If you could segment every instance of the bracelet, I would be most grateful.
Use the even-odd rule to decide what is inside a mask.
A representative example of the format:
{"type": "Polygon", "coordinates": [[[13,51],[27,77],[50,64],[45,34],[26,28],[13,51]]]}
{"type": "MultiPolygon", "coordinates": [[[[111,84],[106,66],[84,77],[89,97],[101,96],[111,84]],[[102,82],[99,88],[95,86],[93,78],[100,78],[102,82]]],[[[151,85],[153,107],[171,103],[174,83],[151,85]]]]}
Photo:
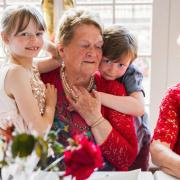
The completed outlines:
{"type": "Polygon", "coordinates": [[[91,126],[91,128],[94,128],[95,127],[104,121],[105,121],[104,117],[102,116],[96,120],[91,126]]]}

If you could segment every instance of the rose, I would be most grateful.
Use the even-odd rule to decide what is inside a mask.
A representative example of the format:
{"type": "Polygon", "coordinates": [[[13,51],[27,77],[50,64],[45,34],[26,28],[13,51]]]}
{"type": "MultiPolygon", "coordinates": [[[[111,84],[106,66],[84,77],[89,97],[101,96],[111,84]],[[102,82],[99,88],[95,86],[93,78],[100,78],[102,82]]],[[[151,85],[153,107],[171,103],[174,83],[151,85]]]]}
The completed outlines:
{"type": "Polygon", "coordinates": [[[88,140],[86,136],[82,135],[78,135],[73,138],[74,142],[73,143],[77,146],[75,147],[69,146],[72,147],[68,150],[64,152],[64,160],[66,165],[66,169],[65,176],[67,175],[71,175],[77,179],[75,180],[83,180],[89,177],[93,171],[97,168],[101,168],[103,165],[103,160],[100,148],[92,142],[88,140]]]}

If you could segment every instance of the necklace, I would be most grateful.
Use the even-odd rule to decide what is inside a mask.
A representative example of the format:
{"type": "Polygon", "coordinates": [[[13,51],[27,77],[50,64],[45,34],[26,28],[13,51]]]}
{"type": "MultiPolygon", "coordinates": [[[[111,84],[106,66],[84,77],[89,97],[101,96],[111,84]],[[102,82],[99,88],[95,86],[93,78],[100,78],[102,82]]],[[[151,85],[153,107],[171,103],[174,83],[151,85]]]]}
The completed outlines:
{"type": "MultiPolygon", "coordinates": [[[[68,83],[65,76],[65,66],[63,63],[60,70],[60,77],[62,81],[63,86],[66,91],[69,95],[73,95],[73,93],[74,95],[73,90],[68,83]]],[[[88,86],[87,89],[89,92],[93,89],[94,83],[94,76],[91,76],[91,78],[88,86]]]]}
{"type": "MultiPolygon", "coordinates": [[[[67,91],[64,93],[67,93],[72,96],[73,96],[74,92],[73,94],[73,90],[68,83],[66,78],[65,75],[65,66],[63,63],[60,70],[60,77],[62,81],[62,85],[63,85],[65,91],[67,91]]],[[[81,125],[77,122],[73,121],[72,125],[77,128],[81,130],[79,131],[88,131],[88,132],[90,131],[90,127],[86,125],[82,126],[84,125],[81,125]]],[[[94,76],[91,77],[88,87],[87,86],[87,90],[90,92],[93,89],[94,85],[94,76]]],[[[70,105],[68,106],[67,107],[67,108],[70,114],[71,114],[69,118],[67,119],[71,119],[72,122],[73,117],[72,119],[72,115],[71,112],[75,110],[71,107],[71,105],[70,105]]]]}

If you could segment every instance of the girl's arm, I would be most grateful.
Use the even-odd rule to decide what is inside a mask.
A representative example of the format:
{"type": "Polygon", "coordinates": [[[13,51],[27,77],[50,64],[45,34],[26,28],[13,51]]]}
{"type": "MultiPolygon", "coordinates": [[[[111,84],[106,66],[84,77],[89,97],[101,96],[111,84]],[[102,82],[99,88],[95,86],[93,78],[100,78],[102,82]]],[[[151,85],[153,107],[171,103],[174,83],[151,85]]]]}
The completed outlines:
{"type": "Polygon", "coordinates": [[[46,48],[46,51],[50,53],[50,57],[43,58],[39,59],[36,61],[38,69],[40,73],[44,73],[49,72],[57,68],[61,65],[62,61],[58,52],[56,48],[55,44],[49,41],[45,43],[47,44],[46,48]]]}
{"type": "Polygon", "coordinates": [[[45,113],[41,116],[38,105],[37,101],[33,95],[32,90],[29,79],[29,75],[26,70],[22,67],[18,66],[16,66],[9,70],[7,74],[5,81],[5,90],[7,94],[15,100],[19,111],[24,120],[30,129],[33,130],[37,131],[37,133],[42,135],[46,132],[47,128],[51,126],[53,122],[55,109],[56,101],[57,97],[56,93],[56,89],[52,85],[48,85],[47,87],[46,94],[46,104],[45,113]]]}
{"type": "Polygon", "coordinates": [[[129,115],[138,116],[142,116],[144,113],[144,97],[142,92],[140,91],[136,92],[131,93],[129,96],[118,96],[105,93],[101,92],[99,92],[101,96],[101,100],[102,104],[103,105],[110,108],[115,110],[129,115]]]}

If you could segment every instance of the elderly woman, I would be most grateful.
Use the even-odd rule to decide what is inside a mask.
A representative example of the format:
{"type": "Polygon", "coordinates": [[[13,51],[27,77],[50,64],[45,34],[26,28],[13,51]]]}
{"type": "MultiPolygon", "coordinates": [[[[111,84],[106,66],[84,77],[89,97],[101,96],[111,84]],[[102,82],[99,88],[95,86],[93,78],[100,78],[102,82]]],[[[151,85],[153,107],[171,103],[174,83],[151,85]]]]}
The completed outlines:
{"type": "Polygon", "coordinates": [[[123,85],[115,81],[109,81],[105,80],[98,74],[95,75],[102,57],[102,44],[103,46],[102,30],[95,16],[93,16],[87,11],[76,9],[71,9],[66,11],[60,22],[58,34],[56,40],[59,53],[65,63],[60,68],[42,75],[44,82],[54,84],[57,89],[58,94],[57,109],[54,125],[54,129],[58,130],[59,141],[65,145],[67,145],[67,138],[83,132],[87,132],[92,140],[100,146],[106,163],[105,170],[127,170],[134,160],[137,154],[137,139],[134,126],[133,117],[115,111],[101,106],[100,98],[98,94],[94,89],[95,88],[99,91],[119,95],[126,95],[125,89],[123,85]]]}
{"type": "Polygon", "coordinates": [[[160,107],[160,111],[158,121],[155,129],[154,132],[153,140],[150,147],[152,158],[153,163],[159,166],[161,170],[169,174],[177,177],[180,178],[180,83],[175,86],[170,88],[167,93],[163,99],[160,107]]]}

